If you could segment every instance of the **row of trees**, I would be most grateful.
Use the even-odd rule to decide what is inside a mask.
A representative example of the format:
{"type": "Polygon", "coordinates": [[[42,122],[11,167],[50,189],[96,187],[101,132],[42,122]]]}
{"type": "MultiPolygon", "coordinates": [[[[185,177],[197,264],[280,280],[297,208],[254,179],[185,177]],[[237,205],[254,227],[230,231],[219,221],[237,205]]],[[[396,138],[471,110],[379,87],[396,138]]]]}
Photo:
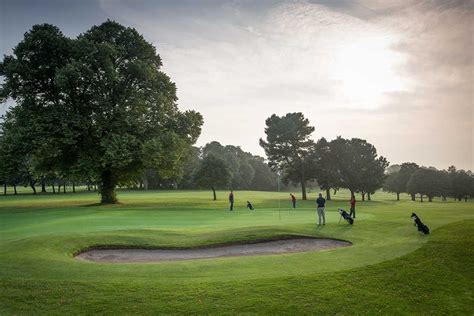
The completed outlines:
{"type": "Polygon", "coordinates": [[[213,141],[200,148],[193,146],[185,162],[181,173],[176,178],[170,179],[161,179],[154,170],[147,170],[143,180],[143,188],[148,189],[166,188],[168,187],[184,189],[210,188],[215,192],[216,189],[226,189],[230,188],[248,190],[265,190],[269,191],[277,189],[277,175],[269,167],[263,158],[244,151],[239,147],[230,145],[223,146],[218,141],[213,141]]]}
{"type": "Polygon", "coordinates": [[[199,113],[192,111],[181,112],[177,107],[176,85],[160,70],[162,62],[153,45],[149,43],[133,28],[127,28],[113,21],[108,21],[74,38],[68,38],[55,26],[47,24],[35,25],[13,50],[13,55],[5,56],[0,65],[0,74],[3,80],[0,90],[0,103],[11,97],[17,104],[6,115],[1,125],[0,144],[1,177],[5,183],[17,183],[29,178],[32,185],[35,180],[53,178],[98,182],[102,203],[116,203],[115,186],[136,180],[147,169],[156,170],[163,179],[173,177],[180,173],[190,148],[200,134],[203,119],[199,113]]]}
{"type": "Polygon", "coordinates": [[[369,199],[371,195],[382,186],[385,178],[385,169],[389,164],[384,156],[378,156],[376,148],[365,140],[356,138],[346,139],[339,137],[331,141],[321,138],[316,142],[310,137],[315,129],[309,122],[302,113],[289,113],[283,116],[273,115],[266,120],[266,139],[260,139],[260,144],[264,149],[269,161],[269,165],[274,171],[282,173],[284,183],[290,182],[301,185],[302,199],[307,199],[306,188],[308,182],[315,180],[321,188],[326,191],[327,200],[331,199],[330,189],[348,188],[352,194],[361,193],[362,200],[369,199]]]}
{"type": "Polygon", "coordinates": [[[389,171],[383,187],[385,191],[395,193],[399,201],[401,192],[410,194],[413,202],[417,193],[420,197],[420,202],[423,202],[423,197],[427,196],[430,203],[434,197],[440,197],[445,201],[449,196],[460,201],[463,199],[467,202],[468,197],[474,197],[474,175],[469,171],[457,170],[455,166],[451,166],[446,170],[439,170],[432,167],[428,168],[419,166],[415,163],[404,163],[401,165],[394,165],[389,171]]]}

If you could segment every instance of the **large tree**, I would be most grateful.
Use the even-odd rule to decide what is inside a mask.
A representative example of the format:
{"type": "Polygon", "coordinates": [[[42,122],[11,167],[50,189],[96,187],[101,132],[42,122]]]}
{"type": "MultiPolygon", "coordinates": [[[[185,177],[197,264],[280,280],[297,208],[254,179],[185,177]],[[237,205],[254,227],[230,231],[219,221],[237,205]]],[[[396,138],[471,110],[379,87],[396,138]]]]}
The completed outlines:
{"type": "Polygon", "coordinates": [[[162,62],[153,45],[149,44],[134,28],[127,28],[113,21],[107,21],[99,26],[95,26],[75,39],[66,38],[57,27],[46,24],[34,26],[17,46],[12,56],[6,56],[0,66],[0,74],[5,79],[0,91],[2,99],[13,98],[17,104],[17,128],[21,129],[22,141],[33,161],[36,169],[44,172],[53,170],[65,175],[71,170],[99,178],[102,203],[116,203],[115,185],[137,178],[146,168],[156,169],[162,177],[170,177],[179,171],[190,145],[195,142],[200,133],[203,117],[194,111],[180,112],[177,107],[176,87],[169,77],[160,70],[162,62]]]}
{"type": "Polygon", "coordinates": [[[230,183],[231,178],[231,174],[227,165],[223,160],[217,157],[212,154],[209,154],[205,157],[204,157],[199,168],[195,174],[195,183],[200,187],[205,188],[203,187],[211,188],[213,192],[213,200],[217,199],[216,193],[216,189],[222,189],[227,188],[230,183]]]}
{"type": "Polygon", "coordinates": [[[388,165],[386,158],[382,156],[378,156],[375,146],[362,139],[355,138],[349,139],[338,137],[331,142],[331,147],[337,167],[341,187],[349,189],[351,193],[360,192],[362,196],[362,200],[365,200],[365,195],[373,193],[382,186],[385,176],[385,169],[388,165]]]}
{"type": "Polygon", "coordinates": [[[307,199],[306,192],[306,185],[307,181],[314,177],[314,147],[314,142],[310,138],[315,129],[314,127],[309,125],[309,120],[305,118],[301,112],[289,113],[281,117],[274,114],[266,120],[266,126],[265,130],[266,136],[266,140],[260,139],[260,144],[264,149],[269,161],[269,165],[274,171],[281,170],[284,174],[282,179],[301,184],[302,196],[303,201],[307,199]]]}

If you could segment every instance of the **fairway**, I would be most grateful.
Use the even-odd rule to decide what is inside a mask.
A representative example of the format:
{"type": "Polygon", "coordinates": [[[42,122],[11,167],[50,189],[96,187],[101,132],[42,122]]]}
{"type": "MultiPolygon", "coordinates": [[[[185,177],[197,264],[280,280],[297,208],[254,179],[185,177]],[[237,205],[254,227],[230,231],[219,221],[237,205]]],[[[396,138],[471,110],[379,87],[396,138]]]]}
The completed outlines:
{"type": "Polygon", "coordinates": [[[219,201],[212,201],[210,191],[119,191],[120,204],[105,206],[95,204],[98,196],[94,193],[31,196],[27,195],[0,197],[0,314],[129,313],[151,314],[158,313],[320,313],[343,314],[404,313],[469,314],[473,310],[474,203],[435,201],[431,203],[410,202],[407,196],[397,203],[392,195],[378,193],[369,201],[358,203],[356,220],[353,226],[339,220],[338,207],[347,208],[349,193],[341,190],[327,206],[326,226],[316,226],[315,193],[311,193],[308,201],[298,201],[297,210],[291,210],[287,193],[236,191],[235,212],[228,211],[224,192],[218,192],[219,201]],[[259,256],[228,257],[155,263],[99,263],[76,260],[73,255],[84,249],[98,247],[144,248],[199,247],[207,245],[273,238],[289,235],[324,237],[351,241],[353,246],[321,251],[259,256]],[[416,212],[431,229],[432,234],[427,236],[418,233],[410,218],[411,211],[416,212]],[[252,213],[245,209],[245,200],[251,200],[257,209],[252,213]]]}

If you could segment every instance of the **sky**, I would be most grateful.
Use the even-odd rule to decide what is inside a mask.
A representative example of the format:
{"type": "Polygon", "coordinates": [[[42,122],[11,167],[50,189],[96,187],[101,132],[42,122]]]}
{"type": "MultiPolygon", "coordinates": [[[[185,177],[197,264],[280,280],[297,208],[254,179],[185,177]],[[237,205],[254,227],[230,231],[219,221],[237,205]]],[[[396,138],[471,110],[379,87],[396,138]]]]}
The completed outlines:
{"type": "MultiPolygon", "coordinates": [[[[474,170],[474,1],[440,0],[425,1],[402,0],[256,0],[200,1],[196,0],[170,1],[134,0],[0,0],[0,54],[11,54],[13,48],[34,23],[50,23],[59,27],[65,35],[73,37],[108,19],[135,28],[156,47],[163,60],[163,69],[177,85],[180,109],[195,109],[204,115],[204,124],[198,146],[213,141],[240,146],[243,150],[264,156],[263,150],[259,145],[259,138],[264,137],[265,119],[274,114],[283,115],[289,112],[302,112],[315,128],[314,139],[342,137],[367,139],[392,165],[408,161],[444,169],[453,164],[460,168],[474,170]]],[[[0,104],[0,115],[12,104],[0,104]]]]}

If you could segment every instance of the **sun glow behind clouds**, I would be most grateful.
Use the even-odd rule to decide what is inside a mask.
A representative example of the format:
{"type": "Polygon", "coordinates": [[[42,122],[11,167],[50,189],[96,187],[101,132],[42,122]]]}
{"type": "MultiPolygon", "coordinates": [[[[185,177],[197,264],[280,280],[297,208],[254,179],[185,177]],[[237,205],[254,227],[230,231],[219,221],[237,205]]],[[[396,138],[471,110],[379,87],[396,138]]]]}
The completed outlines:
{"type": "Polygon", "coordinates": [[[398,74],[397,69],[404,64],[405,60],[403,55],[394,51],[390,48],[394,43],[394,38],[386,35],[379,35],[377,36],[366,36],[346,42],[339,42],[336,46],[335,56],[332,64],[330,68],[330,77],[334,80],[340,83],[340,92],[342,97],[352,106],[367,108],[376,108],[384,103],[384,94],[397,91],[407,91],[411,89],[411,85],[409,81],[398,74]]]}

